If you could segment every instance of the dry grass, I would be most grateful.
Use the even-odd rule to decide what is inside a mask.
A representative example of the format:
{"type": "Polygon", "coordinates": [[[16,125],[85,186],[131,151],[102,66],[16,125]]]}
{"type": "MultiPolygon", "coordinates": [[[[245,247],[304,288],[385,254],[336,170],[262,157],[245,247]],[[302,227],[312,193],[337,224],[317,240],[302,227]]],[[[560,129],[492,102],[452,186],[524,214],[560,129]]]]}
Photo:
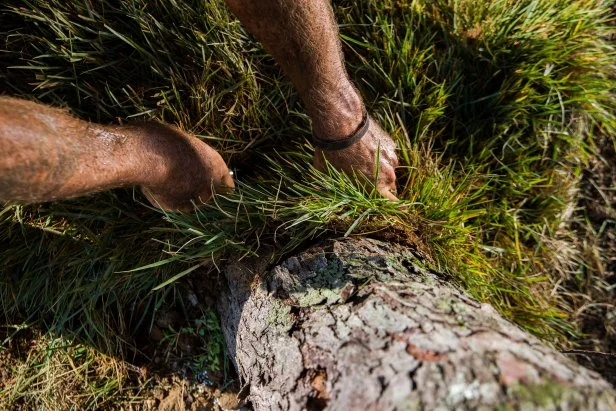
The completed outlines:
{"type": "MultiPolygon", "coordinates": [[[[602,240],[615,224],[611,213],[599,224],[579,218],[594,201],[580,202],[580,193],[588,196],[583,171],[593,164],[598,135],[612,145],[616,134],[613,31],[609,2],[600,0],[380,1],[335,2],[349,69],[375,118],[397,139],[402,166],[398,174],[402,203],[386,202],[332,170],[323,175],[310,167],[309,122],[290,86],[272,60],[229,14],[219,1],[99,2],[8,0],[0,8],[0,91],[70,108],[78,116],[101,122],[129,121],[135,118],[155,118],[174,123],[214,144],[237,172],[239,190],[189,215],[163,215],[134,202],[144,199],[124,189],[72,201],[26,207],[7,207],[0,214],[1,235],[0,301],[7,325],[43,330],[31,359],[11,356],[16,363],[0,392],[3,404],[58,408],[67,404],[31,387],[54,387],[46,376],[26,371],[19,364],[36,364],[48,350],[47,341],[69,341],[86,352],[91,364],[145,358],[141,336],[149,334],[160,315],[173,310],[185,314],[187,289],[204,277],[187,271],[213,258],[220,266],[229,250],[258,253],[261,244],[274,245],[281,256],[316,238],[329,235],[374,235],[417,244],[439,269],[450,271],[473,296],[494,305],[501,313],[547,341],[564,346],[585,340],[583,315],[600,310],[607,338],[613,334],[613,309],[595,305],[594,299],[608,298],[614,290],[602,267],[609,267],[614,242],[602,240]],[[19,386],[18,378],[30,379],[31,385],[19,386]]],[[[141,379],[126,379],[130,369],[117,366],[118,374],[95,374],[93,364],[86,375],[94,388],[77,406],[121,403],[140,396],[141,379]]],[[[200,316],[189,316],[172,326],[168,340],[197,330],[200,316]]],[[[70,374],[73,351],[51,350],[70,374]]],[[[213,346],[221,343],[214,323],[203,328],[213,346]]],[[[4,341],[29,341],[30,334],[7,333],[4,341]]],[[[207,297],[198,299],[204,313],[208,310],[207,297]]],[[[217,360],[209,359],[202,369],[215,366],[217,360]]]]}

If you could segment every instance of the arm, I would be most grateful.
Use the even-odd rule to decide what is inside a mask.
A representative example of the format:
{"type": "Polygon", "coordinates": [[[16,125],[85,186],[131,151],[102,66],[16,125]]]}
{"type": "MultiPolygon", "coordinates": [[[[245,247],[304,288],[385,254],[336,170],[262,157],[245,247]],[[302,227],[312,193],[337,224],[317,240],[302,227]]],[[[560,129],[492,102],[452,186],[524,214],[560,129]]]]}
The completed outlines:
{"type": "MultiPolygon", "coordinates": [[[[228,5],[249,31],[254,34],[282,67],[295,86],[312,120],[314,135],[322,140],[337,140],[344,139],[354,133],[362,121],[365,108],[361,97],[350,81],[344,66],[342,51],[331,6],[327,0],[226,0],[228,5]]],[[[397,162],[394,142],[374,121],[370,121],[369,129],[362,139],[348,148],[338,151],[315,151],[314,163],[319,168],[324,169],[323,155],[337,168],[350,174],[356,171],[372,180],[375,173],[376,158],[380,148],[379,176],[376,187],[383,196],[395,199],[395,169],[397,162]]]]}
{"type": "Polygon", "coordinates": [[[0,96],[0,201],[34,202],[54,200],[73,197],[117,187],[140,185],[148,198],[153,204],[169,210],[192,210],[190,200],[205,201],[211,197],[213,188],[233,187],[233,183],[226,166],[219,154],[205,143],[174,128],[154,123],[126,126],[104,126],[76,119],[59,110],[28,101],[0,96]]]}

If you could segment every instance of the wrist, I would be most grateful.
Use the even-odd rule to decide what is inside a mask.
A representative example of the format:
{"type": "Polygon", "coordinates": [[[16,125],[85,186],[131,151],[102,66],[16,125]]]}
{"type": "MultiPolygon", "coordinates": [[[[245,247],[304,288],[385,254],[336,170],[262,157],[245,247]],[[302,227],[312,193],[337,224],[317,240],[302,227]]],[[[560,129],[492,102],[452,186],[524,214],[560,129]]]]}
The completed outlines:
{"type": "Polygon", "coordinates": [[[98,134],[122,136],[122,144],[118,144],[105,156],[113,158],[113,163],[114,177],[119,185],[125,186],[136,185],[140,185],[152,177],[148,171],[149,165],[152,161],[149,157],[146,140],[147,134],[140,126],[127,125],[125,126],[104,126],[102,133],[98,130],[98,134]]]}
{"type": "Polygon", "coordinates": [[[321,95],[320,98],[314,96],[308,104],[308,111],[312,120],[313,133],[318,139],[326,141],[332,141],[345,139],[355,133],[364,119],[365,109],[363,102],[358,92],[348,80],[345,85],[339,88],[338,92],[327,93],[327,96],[321,95]]]}

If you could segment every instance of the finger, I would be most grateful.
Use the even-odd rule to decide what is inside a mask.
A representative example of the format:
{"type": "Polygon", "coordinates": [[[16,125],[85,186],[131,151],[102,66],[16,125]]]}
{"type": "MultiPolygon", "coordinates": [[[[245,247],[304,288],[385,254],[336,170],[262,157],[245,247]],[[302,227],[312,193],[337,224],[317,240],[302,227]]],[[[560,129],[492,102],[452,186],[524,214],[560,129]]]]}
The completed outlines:
{"type": "Polygon", "coordinates": [[[376,185],[377,190],[382,196],[391,200],[397,201],[398,199],[396,195],[397,190],[396,183],[396,179],[395,172],[393,167],[389,167],[384,169],[383,169],[378,181],[376,185]]]}
{"type": "Polygon", "coordinates": [[[233,179],[233,175],[231,171],[227,170],[220,179],[218,183],[214,185],[214,192],[218,194],[223,194],[231,192],[235,189],[235,184],[233,179]]]}
{"type": "Polygon", "coordinates": [[[151,189],[142,186],[141,191],[148,201],[152,206],[161,210],[165,212],[175,212],[190,213],[194,211],[194,207],[190,201],[185,201],[179,202],[173,199],[167,198],[163,195],[155,194],[151,189]]]}
{"type": "Polygon", "coordinates": [[[394,155],[391,160],[391,164],[393,168],[397,168],[399,166],[399,162],[398,158],[394,153],[394,155]]]}
{"type": "Polygon", "coordinates": [[[314,153],[313,158],[313,167],[320,171],[325,171],[325,167],[324,154],[321,150],[317,148],[314,153]]]}
{"type": "Polygon", "coordinates": [[[395,201],[399,201],[398,197],[393,193],[391,187],[387,186],[383,186],[378,188],[377,187],[377,191],[384,197],[390,200],[395,201]]]}

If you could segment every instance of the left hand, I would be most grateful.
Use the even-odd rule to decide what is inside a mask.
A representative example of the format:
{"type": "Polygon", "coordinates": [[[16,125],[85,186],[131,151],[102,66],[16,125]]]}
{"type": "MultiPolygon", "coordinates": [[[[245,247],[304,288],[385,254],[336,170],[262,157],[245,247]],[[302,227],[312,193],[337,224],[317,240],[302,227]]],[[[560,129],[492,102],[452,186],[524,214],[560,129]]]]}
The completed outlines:
{"type": "Polygon", "coordinates": [[[143,151],[150,154],[151,159],[147,164],[154,168],[161,169],[163,173],[154,173],[145,181],[141,185],[142,191],[150,203],[155,206],[167,211],[175,211],[188,212],[194,211],[194,203],[198,204],[206,202],[216,193],[225,193],[234,189],[234,181],[224,160],[216,150],[198,138],[182,131],[175,127],[158,123],[147,123],[141,127],[146,136],[147,143],[143,146],[143,151]]]}

